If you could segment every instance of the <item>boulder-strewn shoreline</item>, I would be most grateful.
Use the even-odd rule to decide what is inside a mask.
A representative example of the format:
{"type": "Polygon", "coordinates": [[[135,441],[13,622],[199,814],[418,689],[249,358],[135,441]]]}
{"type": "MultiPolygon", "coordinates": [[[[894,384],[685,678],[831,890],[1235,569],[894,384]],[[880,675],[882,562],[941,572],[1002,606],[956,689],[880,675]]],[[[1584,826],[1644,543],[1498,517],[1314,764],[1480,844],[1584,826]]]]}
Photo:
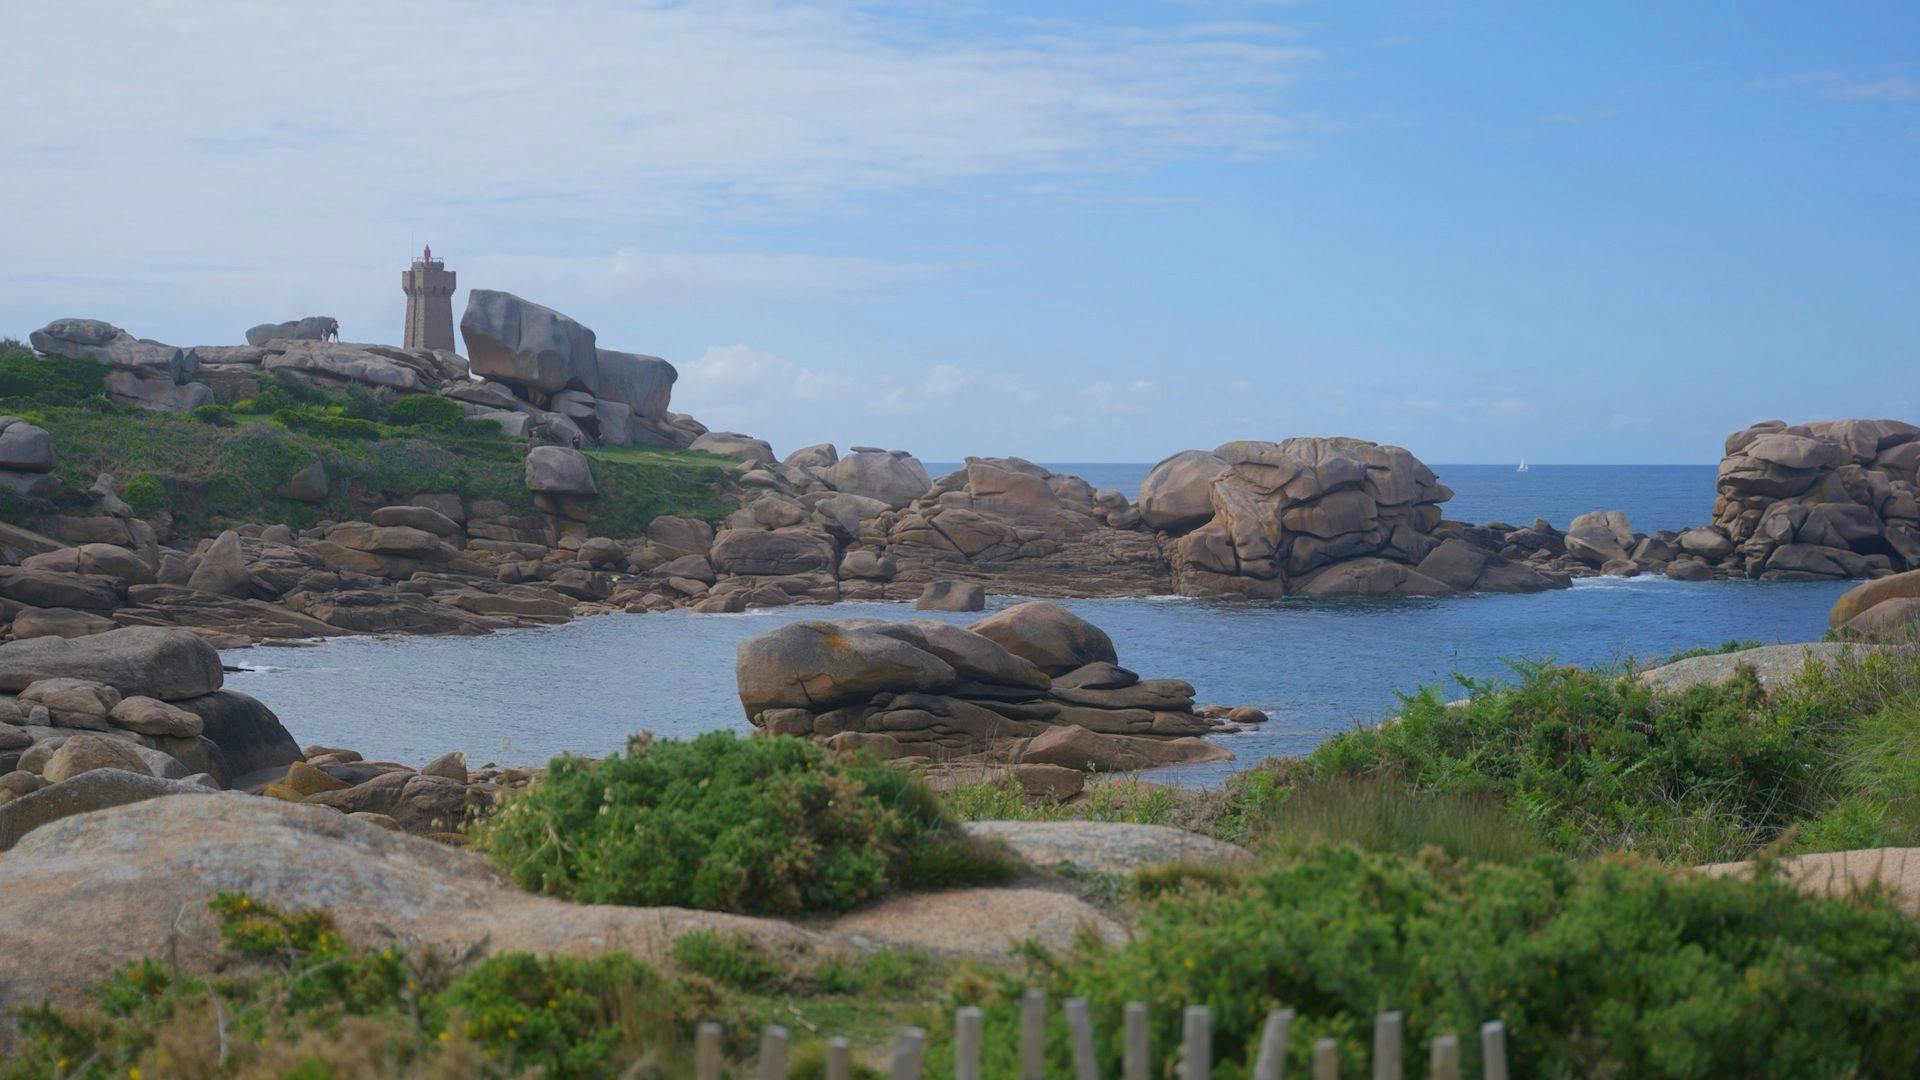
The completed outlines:
{"type": "Polygon", "coordinates": [[[337,322],[320,316],[251,328],[246,345],[176,348],[95,320],[59,319],[31,335],[37,350],[104,366],[108,395],[122,403],[176,413],[294,383],[397,402],[430,394],[526,443],[523,489],[532,509],[450,490],[383,492],[331,477],[318,458],[288,473],[276,495],[349,514],[298,529],[279,521],[228,521],[210,536],[179,535],[167,509],[133,510],[122,478],[99,474],[85,494],[53,491],[61,450],[46,430],[18,416],[0,416],[0,486],[27,509],[0,528],[0,615],[13,639],[94,634],[119,626],[180,626],[224,647],[362,633],[477,633],[607,612],[733,612],[755,607],[881,599],[976,610],[983,593],[1050,598],[1174,594],[1227,599],[1428,596],[1555,589],[1582,575],[1661,573],[1677,579],[1875,577],[1920,566],[1920,427],[1896,421],[1765,422],[1728,437],[1712,522],[1680,532],[1637,533],[1618,510],[1582,514],[1563,532],[1547,522],[1463,524],[1443,517],[1452,490],[1408,450],[1347,437],[1235,442],[1171,455],[1146,476],[1138,501],[1017,457],[979,457],[936,479],[907,451],[814,444],[779,458],[764,439],[714,430],[669,408],[676,372],[664,359],[601,348],[593,331],[559,312],[505,293],[475,289],[460,327],[470,354],[337,342],[337,322]],[[735,463],[719,494],[738,508],[718,519],[659,514],[636,536],[604,536],[596,459],[575,446],[691,448],[735,463]]]}

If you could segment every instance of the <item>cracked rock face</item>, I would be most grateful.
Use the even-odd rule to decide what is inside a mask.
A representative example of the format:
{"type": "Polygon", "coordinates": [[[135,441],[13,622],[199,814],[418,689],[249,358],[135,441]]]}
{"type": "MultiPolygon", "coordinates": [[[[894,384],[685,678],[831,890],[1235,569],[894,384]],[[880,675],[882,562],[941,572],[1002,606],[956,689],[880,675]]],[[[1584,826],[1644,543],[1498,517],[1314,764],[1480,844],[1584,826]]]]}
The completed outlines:
{"type": "Polygon", "coordinates": [[[1428,467],[1403,448],[1347,438],[1294,438],[1283,442],[1235,441],[1207,451],[1186,451],[1159,463],[1142,486],[1141,515],[1160,534],[1181,592],[1193,595],[1439,595],[1467,588],[1434,578],[1415,569],[1441,542],[1430,534],[1442,519],[1439,506],[1453,495],[1428,467]]]}
{"type": "Polygon", "coordinates": [[[1893,420],[1848,419],[1790,426],[1779,420],[1766,421],[1728,436],[1716,483],[1718,497],[1710,530],[1693,530],[1699,554],[1745,576],[1772,579],[1868,577],[1920,567],[1920,486],[1916,486],[1916,469],[1920,469],[1920,426],[1893,420]]]}

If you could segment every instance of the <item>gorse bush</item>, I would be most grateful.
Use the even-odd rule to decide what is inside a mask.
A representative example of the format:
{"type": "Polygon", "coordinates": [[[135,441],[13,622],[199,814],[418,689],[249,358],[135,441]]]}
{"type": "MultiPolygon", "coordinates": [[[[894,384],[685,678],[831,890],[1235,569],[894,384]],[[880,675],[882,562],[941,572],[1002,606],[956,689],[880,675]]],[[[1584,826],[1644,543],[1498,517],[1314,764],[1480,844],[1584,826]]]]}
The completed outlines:
{"type": "Polygon", "coordinates": [[[452,428],[464,415],[458,403],[448,398],[422,394],[403,396],[386,407],[386,419],[391,425],[407,427],[452,428]]]}
{"type": "Polygon", "coordinates": [[[217,427],[232,427],[235,423],[232,410],[228,405],[216,403],[197,406],[190,412],[195,420],[217,427]]]}
{"type": "Polygon", "coordinates": [[[167,505],[167,492],[161,480],[151,472],[141,472],[129,478],[120,491],[120,497],[140,518],[148,517],[167,505]]]}
{"type": "Polygon", "coordinates": [[[328,438],[374,441],[382,437],[381,426],[371,421],[308,411],[281,409],[272,414],[273,421],[290,430],[302,432],[328,438]]]}
{"type": "MultiPolygon", "coordinates": [[[[1135,1000],[1149,1003],[1157,1048],[1178,1045],[1181,1005],[1203,1001],[1213,1010],[1215,1061],[1238,1076],[1250,1066],[1266,1013],[1281,1006],[1297,1010],[1288,1071],[1304,1074],[1314,1039],[1338,1038],[1343,1061],[1365,1060],[1376,1012],[1404,1010],[1409,1048],[1447,1031],[1462,1034],[1464,1066],[1477,1074],[1476,1026],[1489,1018],[1506,1021],[1516,1076],[1897,1076],[1920,1071],[1920,1048],[1907,1019],[1920,1004],[1920,926],[1877,893],[1840,900],[1807,896],[1772,872],[1753,880],[1709,877],[1618,855],[1582,863],[1548,855],[1513,866],[1456,862],[1431,851],[1418,857],[1364,853],[1350,846],[1329,846],[1278,859],[1240,883],[1172,890],[1147,907],[1130,942],[1115,948],[1089,936],[1062,954],[1033,953],[1041,979],[1055,996],[1085,996],[1092,1005],[1105,1070],[1118,1071],[1122,1006],[1135,1000]]],[[[1006,978],[986,1019],[991,1030],[1017,1030],[1017,1000],[1026,978],[1006,978]]],[[[989,1038],[989,1075],[1013,1075],[1013,1038],[989,1038]]],[[[1056,1022],[1048,1049],[1055,1068],[1067,1074],[1067,1040],[1056,1022]]]]}
{"type": "Polygon", "coordinates": [[[477,843],[525,888],[587,902],[687,906],[712,910],[773,914],[842,911],[908,884],[962,884],[1005,876],[1007,859],[963,838],[933,795],[915,777],[872,761],[837,763],[808,741],[786,738],[740,738],[717,731],[687,742],[631,739],[627,751],[598,762],[569,757],[554,758],[542,785],[507,801],[477,832],[477,843]]]}

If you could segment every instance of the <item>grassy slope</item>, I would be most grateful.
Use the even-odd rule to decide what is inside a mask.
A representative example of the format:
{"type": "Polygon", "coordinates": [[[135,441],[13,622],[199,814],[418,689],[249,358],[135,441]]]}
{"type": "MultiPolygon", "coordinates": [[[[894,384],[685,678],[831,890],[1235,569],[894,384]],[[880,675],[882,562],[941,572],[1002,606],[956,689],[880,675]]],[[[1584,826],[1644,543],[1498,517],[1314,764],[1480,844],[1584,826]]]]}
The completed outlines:
{"type": "MultiPolygon", "coordinates": [[[[227,522],[287,523],[299,528],[325,518],[357,517],[344,494],[337,490],[326,504],[315,506],[280,497],[274,491],[293,473],[318,458],[333,481],[345,480],[383,501],[399,501],[424,492],[456,491],[469,500],[495,499],[522,513],[534,509],[523,479],[524,443],[503,438],[438,432],[402,433],[375,441],[336,439],[290,431],[271,421],[257,420],[223,429],[190,418],[140,410],[12,402],[6,409],[49,430],[60,456],[61,504],[86,506],[83,494],[101,471],[126,481],[147,472],[162,480],[182,535],[200,534],[227,522]]],[[[667,513],[715,519],[733,508],[724,486],[733,463],[711,455],[626,449],[595,461],[594,470],[601,495],[592,533],[620,537],[639,535],[650,518],[667,513]]],[[[0,516],[22,521],[29,509],[16,501],[0,504],[0,516]]]]}

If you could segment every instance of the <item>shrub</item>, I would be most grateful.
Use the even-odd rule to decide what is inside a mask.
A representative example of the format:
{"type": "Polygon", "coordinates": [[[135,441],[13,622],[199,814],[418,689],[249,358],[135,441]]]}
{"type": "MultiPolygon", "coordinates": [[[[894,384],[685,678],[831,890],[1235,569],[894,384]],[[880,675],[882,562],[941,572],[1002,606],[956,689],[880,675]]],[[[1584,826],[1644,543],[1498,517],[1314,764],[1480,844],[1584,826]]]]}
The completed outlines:
{"type": "Polygon", "coordinates": [[[459,404],[451,399],[426,394],[404,396],[387,406],[387,420],[395,426],[450,429],[464,416],[459,404]]]}
{"type": "Polygon", "coordinates": [[[119,496],[138,516],[144,518],[149,517],[167,505],[168,498],[167,492],[161,480],[152,472],[143,472],[133,476],[123,486],[119,496]]]}
{"type": "Polygon", "coordinates": [[[307,404],[285,386],[277,384],[262,387],[255,395],[234,402],[233,410],[240,413],[270,415],[283,411],[297,411],[307,404]]]}
{"type": "Polygon", "coordinates": [[[342,401],[337,404],[339,414],[349,418],[378,423],[387,419],[387,409],[384,403],[370,391],[360,385],[353,385],[348,388],[342,401]]]}
{"type": "Polygon", "coordinates": [[[30,399],[50,404],[71,403],[82,399],[104,395],[104,379],[106,368],[89,360],[60,357],[42,357],[15,342],[0,350],[0,399],[30,399]]]}
{"type": "Polygon", "coordinates": [[[232,409],[227,405],[219,403],[211,403],[195,407],[191,414],[195,419],[216,427],[232,427],[235,423],[232,416],[232,409]]]}
{"type": "Polygon", "coordinates": [[[324,438],[365,441],[375,441],[382,437],[380,426],[370,421],[334,415],[316,414],[311,412],[281,409],[272,414],[274,421],[290,430],[303,432],[324,438]]]}
{"type": "Polygon", "coordinates": [[[688,906],[713,910],[776,914],[842,910],[936,875],[945,883],[1005,876],[1007,861],[958,844],[952,822],[920,780],[875,762],[832,763],[812,744],[791,738],[742,738],[716,731],[687,742],[635,738],[625,752],[598,762],[564,756],[553,760],[543,785],[509,801],[478,830],[477,841],[525,888],[594,903],[688,906]]]}
{"type": "Polygon", "coordinates": [[[668,980],[624,954],[585,960],[507,952],[458,972],[442,957],[352,947],[324,911],[288,913],[238,894],[220,894],[212,902],[230,958],[217,978],[201,979],[154,960],[137,960],[91,990],[94,1011],[37,1006],[19,1014],[20,1054],[0,1065],[0,1077],[141,1076],[143,1066],[157,1075],[336,1077],[364,1075],[527,1075],[591,1078],[638,1068],[637,1075],[677,1075],[686,1062],[685,1036],[695,1018],[712,1015],[716,1003],[693,986],[668,980]]]}
{"type": "Polygon", "coordinates": [[[671,958],[683,968],[725,986],[743,990],[760,990],[772,988],[781,978],[781,966],[762,946],[743,935],[707,930],[698,930],[684,934],[675,940],[671,948],[671,958]]]}
{"type": "Polygon", "coordinates": [[[562,957],[541,959],[527,953],[510,953],[487,959],[451,984],[439,1001],[454,1032],[483,1046],[488,1056],[506,1065],[515,1074],[530,1067],[552,1077],[589,1077],[618,1075],[617,1064],[631,1061],[652,1042],[673,1031],[677,1020],[675,990],[650,969],[624,954],[609,954],[585,960],[562,957]]]}
{"type": "MultiPolygon", "coordinates": [[[[1753,880],[1675,872],[1632,857],[1614,856],[1583,863],[1547,855],[1516,866],[1454,862],[1431,851],[1419,857],[1363,853],[1349,846],[1328,846],[1274,862],[1237,887],[1186,889],[1150,903],[1129,943],[1112,947],[1089,935],[1065,954],[1036,956],[1052,993],[1090,999],[1109,1071],[1119,1059],[1122,1005],[1131,1000],[1149,1003],[1156,1047],[1178,1045],[1181,1006],[1204,1001],[1213,1010],[1215,1060],[1238,1074],[1250,1063],[1264,1016],[1275,1007],[1297,1009],[1289,1056],[1302,1071],[1314,1039],[1335,1037],[1345,1060],[1365,1060],[1374,1015],[1383,1008],[1404,1010],[1409,1048],[1447,1031],[1468,1035],[1487,1018],[1507,1022],[1514,1076],[1698,1076],[1915,1075],[1920,1051],[1904,1020],[1920,1003],[1920,926],[1877,892],[1844,899],[1807,896],[1769,869],[1753,880]]],[[[1022,980],[1007,976],[988,1013],[989,1029],[1013,1030],[1022,980]]],[[[1012,1074],[1010,1040],[990,1039],[992,1075],[1012,1074]]],[[[1064,1071],[1066,1042],[1057,1028],[1048,1052],[1064,1071]]],[[[1462,1038],[1466,1068],[1478,1072],[1476,1039],[1462,1038]]]]}
{"type": "Polygon", "coordinates": [[[1465,682],[1472,694],[1464,704],[1449,705],[1434,688],[1406,697],[1396,722],[1341,734],[1304,758],[1271,767],[1287,788],[1338,778],[1371,778],[1417,790],[1502,803],[1558,849],[1575,854],[1635,850],[1694,863],[1745,858],[1830,800],[1825,769],[1834,735],[1850,712],[1836,696],[1785,696],[1770,702],[1750,672],[1719,686],[1697,686],[1677,694],[1657,694],[1619,671],[1589,671],[1533,662],[1516,666],[1521,679],[1514,686],[1465,682]]]}

